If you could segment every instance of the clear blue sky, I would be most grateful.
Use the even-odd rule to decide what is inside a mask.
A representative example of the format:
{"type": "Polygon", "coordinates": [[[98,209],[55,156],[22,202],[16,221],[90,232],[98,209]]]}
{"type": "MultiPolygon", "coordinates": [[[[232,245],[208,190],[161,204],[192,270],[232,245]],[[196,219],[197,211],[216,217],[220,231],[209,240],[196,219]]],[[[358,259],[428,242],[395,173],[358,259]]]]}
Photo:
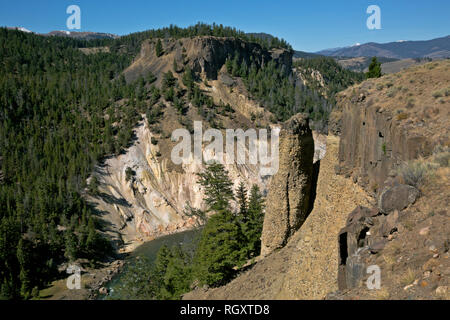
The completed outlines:
{"type": "Polygon", "coordinates": [[[401,40],[422,40],[450,35],[450,0],[331,0],[287,1],[245,0],[209,1],[185,0],[130,0],[126,1],[72,0],[0,0],[0,26],[20,26],[36,32],[48,32],[54,30],[67,30],[66,23],[68,16],[65,9],[72,4],[80,5],[81,11],[81,31],[93,31],[113,33],[121,35],[153,28],[157,28],[174,24],[183,27],[194,24],[199,21],[233,26],[247,32],[267,32],[283,38],[293,45],[294,49],[308,51],[317,51],[321,49],[351,45],[356,43],[377,42],[387,42],[401,40]],[[371,3],[381,7],[381,30],[368,30],[366,26],[367,15],[366,10],[371,3]]]}

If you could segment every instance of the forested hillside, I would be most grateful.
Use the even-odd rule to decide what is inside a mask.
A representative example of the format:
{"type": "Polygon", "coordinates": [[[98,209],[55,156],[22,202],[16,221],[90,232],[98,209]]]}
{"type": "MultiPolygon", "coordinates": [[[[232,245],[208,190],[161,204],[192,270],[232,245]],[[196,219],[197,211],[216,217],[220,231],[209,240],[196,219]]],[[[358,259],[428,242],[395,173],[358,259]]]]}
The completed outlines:
{"type": "MultiPolygon", "coordinates": [[[[182,74],[182,81],[178,81],[171,72],[165,74],[161,86],[154,86],[155,75],[149,74],[131,83],[126,82],[122,72],[132,61],[139,51],[142,41],[146,39],[170,37],[176,38],[200,36],[233,37],[260,44],[264,49],[277,48],[292,49],[285,41],[274,38],[268,41],[248,35],[233,28],[214,25],[198,24],[184,29],[173,26],[163,29],[146,31],[115,39],[80,40],[60,37],[45,37],[13,30],[0,29],[0,273],[0,297],[5,298],[31,298],[57,274],[57,267],[64,261],[86,258],[94,262],[111,254],[110,243],[99,232],[102,228],[95,211],[84,199],[84,193],[95,194],[98,182],[93,178],[88,185],[87,180],[95,166],[107,157],[122,153],[133,140],[133,128],[141,118],[141,114],[146,114],[151,125],[157,124],[167,104],[175,108],[180,115],[180,123],[189,128],[191,124],[181,117],[190,103],[197,108],[199,114],[214,127],[220,127],[214,114],[228,115],[233,111],[230,105],[215,106],[211,98],[201,91],[197,83],[201,79],[187,67],[182,74]],[[85,54],[79,49],[89,47],[110,47],[107,52],[100,51],[94,54],[85,54]]],[[[243,79],[251,96],[274,114],[273,122],[282,121],[299,112],[319,112],[325,119],[331,107],[325,97],[313,88],[300,85],[291,72],[271,62],[260,68],[246,63],[237,55],[229,57],[226,64],[230,74],[243,79]]],[[[330,86],[332,93],[340,87],[330,86]]]]}
{"type": "Polygon", "coordinates": [[[55,274],[57,264],[64,259],[74,259],[78,257],[100,258],[107,253],[108,243],[97,234],[93,210],[86,204],[81,195],[94,164],[108,154],[117,153],[129,143],[137,116],[136,111],[127,104],[129,99],[118,101],[131,93],[132,87],[119,80],[112,81],[129,62],[126,57],[117,53],[90,55],[85,55],[76,48],[84,44],[70,39],[52,37],[46,38],[21,32],[0,29],[0,87],[1,93],[0,124],[0,150],[2,178],[0,185],[0,260],[1,296],[6,297],[28,297],[34,287],[42,285],[55,274]]]}
{"type": "MultiPolygon", "coordinates": [[[[294,62],[294,67],[306,71],[310,71],[314,70],[319,71],[324,81],[324,92],[329,98],[330,102],[335,103],[335,94],[343,90],[352,85],[365,79],[364,73],[360,72],[356,72],[343,68],[335,59],[326,57],[316,57],[309,59],[299,59],[294,62]]],[[[320,84],[319,84],[310,77],[309,80],[309,87],[314,90],[321,90],[320,84]]]]}
{"type": "MultiPolygon", "coordinates": [[[[109,242],[100,236],[94,210],[85,201],[82,196],[88,187],[86,181],[95,164],[106,156],[120,153],[132,141],[132,130],[143,112],[154,117],[157,108],[149,113],[146,103],[156,103],[161,96],[157,88],[151,89],[150,102],[144,102],[144,86],[154,80],[151,76],[128,85],[120,74],[130,63],[139,50],[142,40],[154,37],[190,37],[202,35],[237,37],[269,47],[279,46],[288,47],[286,41],[275,39],[268,43],[256,38],[251,38],[233,28],[198,24],[185,29],[173,27],[137,33],[114,40],[106,39],[86,41],[59,37],[43,37],[14,30],[0,29],[0,89],[1,93],[0,126],[0,272],[1,297],[6,298],[28,298],[57,274],[57,265],[64,261],[79,258],[100,259],[109,253],[109,242]],[[78,48],[110,45],[110,52],[85,55],[78,48]]],[[[195,104],[208,103],[186,74],[186,82],[192,89],[192,98],[195,104]]],[[[167,100],[171,100],[172,89],[167,85],[163,88],[167,100]]],[[[89,192],[95,193],[96,180],[89,185],[89,192]]]]}

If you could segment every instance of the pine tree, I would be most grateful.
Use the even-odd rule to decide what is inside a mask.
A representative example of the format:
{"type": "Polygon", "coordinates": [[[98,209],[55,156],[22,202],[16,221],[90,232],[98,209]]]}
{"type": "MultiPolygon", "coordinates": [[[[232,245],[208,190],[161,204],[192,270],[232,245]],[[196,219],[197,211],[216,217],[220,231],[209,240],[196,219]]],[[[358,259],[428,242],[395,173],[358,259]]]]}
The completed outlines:
{"type": "Polygon", "coordinates": [[[158,39],[155,47],[155,52],[157,57],[160,57],[163,53],[162,43],[160,39],[158,39]]]}
{"type": "Polygon", "coordinates": [[[247,194],[247,190],[244,183],[241,181],[238,188],[236,193],[236,197],[239,207],[239,216],[242,222],[245,223],[248,219],[248,205],[247,194]]]}
{"type": "Polygon", "coordinates": [[[77,258],[78,248],[78,242],[77,238],[74,233],[74,231],[72,227],[71,227],[66,230],[65,235],[65,257],[71,261],[73,261],[77,258]]]}
{"type": "Polygon", "coordinates": [[[230,58],[231,57],[227,57],[225,64],[226,65],[226,69],[229,74],[232,74],[233,66],[232,62],[230,58]]]}
{"type": "Polygon", "coordinates": [[[163,279],[163,285],[160,294],[159,299],[180,299],[182,294],[189,291],[190,287],[192,273],[190,264],[191,262],[189,258],[179,245],[174,245],[170,251],[170,257],[166,266],[166,270],[163,279]]]}
{"type": "Polygon", "coordinates": [[[207,164],[205,171],[199,174],[199,183],[203,187],[205,195],[204,201],[207,205],[208,211],[214,212],[207,222],[201,237],[196,254],[195,263],[195,271],[197,279],[202,283],[214,286],[224,283],[230,280],[235,273],[235,267],[239,266],[245,262],[246,254],[242,244],[246,241],[242,232],[241,227],[235,215],[231,212],[230,203],[234,198],[232,188],[233,184],[228,177],[228,173],[222,164],[218,163],[207,164]]]}
{"type": "Polygon", "coordinates": [[[234,76],[240,76],[240,69],[239,54],[235,54],[235,56],[232,62],[231,74],[234,76]]]}
{"type": "Polygon", "coordinates": [[[162,85],[162,89],[165,90],[168,88],[170,88],[174,87],[176,83],[176,79],[173,75],[173,73],[169,70],[168,72],[164,74],[162,85]]]}
{"type": "Polygon", "coordinates": [[[377,61],[377,57],[373,57],[370,66],[369,64],[369,69],[365,76],[368,78],[378,78],[382,76],[381,69],[381,63],[377,61]]]}
{"type": "Polygon", "coordinates": [[[182,80],[184,85],[185,85],[190,92],[193,90],[194,81],[192,72],[191,68],[187,67],[186,67],[182,80]]]}
{"type": "Polygon", "coordinates": [[[20,292],[21,296],[25,298],[25,299],[29,298],[31,291],[31,283],[29,265],[30,255],[29,250],[26,244],[24,239],[20,239],[17,248],[17,257],[20,267],[20,272],[19,277],[21,284],[20,292]]]}
{"type": "Polygon", "coordinates": [[[97,241],[97,233],[93,217],[90,217],[89,220],[87,229],[86,248],[87,254],[92,257],[95,252],[97,241]]]}
{"type": "Polygon", "coordinates": [[[156,269],[157,273],[161,275],[161,277],[165,274],[167,267],[168,264],[171,257],[171,252],[169,248],[164,243],[158,251],[156,259],[156,269]]]}
{"type": "Polygon", "coordinates": [[[260,240],[262,232],[264,217],[264,210],[265,206],[263,197],[258,186],[254,184],[251,189],[249,200],[248,209],[248,213],[249,217],[248,221],[245,226],[245,235],[247,239],[248,247],[248,252],[250,256],[254,256],[259,255],[261,246],[261,240],[260,240]]]}
{"type": "Polygon", "coordinates": [[[242,265],[245,261],[245,257],[242,253],[241,242],[242,236],[240,228],[235,222],[233,214],[229,210],[225,209],[219,211],[209,219],[202,233],[201,239],[197,249],[194,267],[196,279],[202,284],[206,284],[210,286],[217,286],[225,283],[232,279],[236,272],[234,267],[242,265]]]}
{"type": "Polygon", "coordinates": [[[209,211],[220,212],[230,208],[230,201],[234,199],[233,191],[232,188],[233,184],[230,180],[227,172],[222,164],[218,163],[213,163],[211,164],[207,164],[206,168],[203,172],[198,174],[199,179],[198,183],[203,187],[205,196],[204,200],[207,205],[209,211]]]}

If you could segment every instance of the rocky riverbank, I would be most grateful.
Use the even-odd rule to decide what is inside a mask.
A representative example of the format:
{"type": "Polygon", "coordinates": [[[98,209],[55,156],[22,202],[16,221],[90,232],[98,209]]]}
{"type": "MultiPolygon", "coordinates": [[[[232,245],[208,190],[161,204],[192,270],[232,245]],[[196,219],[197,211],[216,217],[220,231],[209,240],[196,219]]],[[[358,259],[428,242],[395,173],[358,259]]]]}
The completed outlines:
{"type": "MultiPolygon", "coordinates": [[[[67,277],[55,281],[47,288],[40,291],[40,299],[55,300],[96,300],[100,294],[107,294],[108,292],[105,286],[116,275],[122,271],[125,263],[124,256],[119,259],[102,263],[95,266],[89,266],[89,261],[82,259],[80,259],[71,264],[80,267],[81,275],[81,289],[69,289],[67,286],[67,278],[71,275],[67,273],[67,277]]],[[[69,265],[68,264],[64,264],[59,267],[62,275],[69,265]]]]}

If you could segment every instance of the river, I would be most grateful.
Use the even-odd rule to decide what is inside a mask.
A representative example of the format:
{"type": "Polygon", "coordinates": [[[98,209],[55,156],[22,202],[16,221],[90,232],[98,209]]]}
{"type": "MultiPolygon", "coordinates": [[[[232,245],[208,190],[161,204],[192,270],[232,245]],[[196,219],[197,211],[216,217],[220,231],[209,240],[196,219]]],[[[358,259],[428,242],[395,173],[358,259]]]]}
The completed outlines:
{"type": "MultiPolygon", "coordinates": [[[[150,261],[154,261],[156,257],[159,250],[165,243],[169,248],[176,244],[180,244],[182,246],[190,244],[201,232],[201,228],[198,229],[190,230],[174,234],[161,237],[151,241],[146,242],[139,246],[126,258],[126,262],[134,263],[132,262],[137,258],[135,257],[143,256],[147,257],[150,261]]],[[[114,298],[114,289],[122,283],[120,281],[121,277],[121,273],[119,273],[109,282],[105,286],[110,293],[110,297],[114,298]]],[[[106,296],[99,296],[99,299],[105,300],[106,296]]]]}

